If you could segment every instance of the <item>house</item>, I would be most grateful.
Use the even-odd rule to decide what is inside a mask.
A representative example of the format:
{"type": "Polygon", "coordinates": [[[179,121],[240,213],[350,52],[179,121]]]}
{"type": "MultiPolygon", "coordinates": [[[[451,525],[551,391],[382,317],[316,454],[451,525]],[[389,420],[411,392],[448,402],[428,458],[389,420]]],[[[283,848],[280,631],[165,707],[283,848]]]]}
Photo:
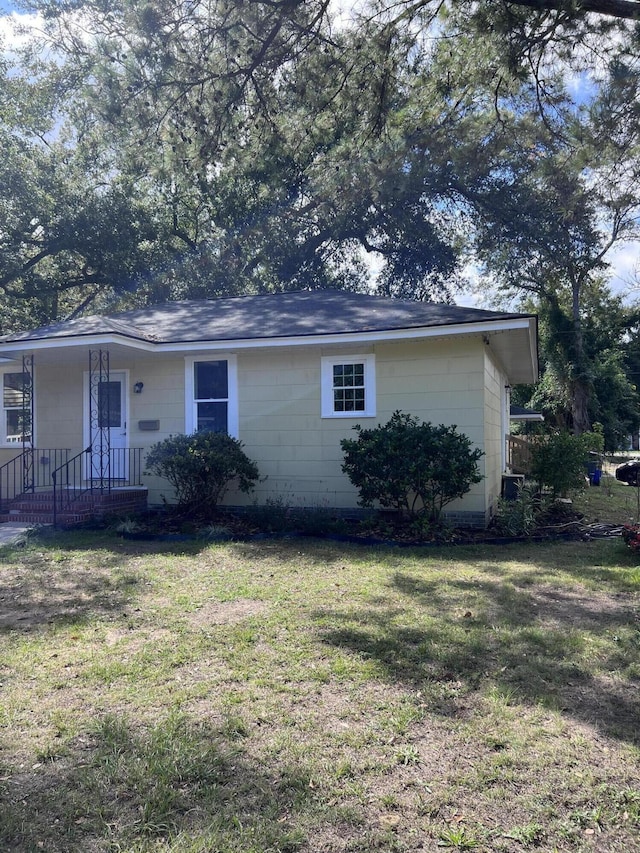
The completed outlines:
{"type": "Polygon", "coordinates": [[[68,518],[72,512],[132,508],[147,499],[154,506],[167,494],[167,483],[144,475],[144,453],[151,445],[170,435],[204,429],[225,430],[240,439],[265,478],[251,497],[229,493],[227,504],[279,499],[293,506],[355,508],[359,497],[341,469],[340,439],[353,435],[353,425],[373,426],[386,422],[396,409],[435,423],[454,424],[485,452],[481,462],[483,480],[448,510],[453,523],[485,524],[492,515],[506,463],[505,439],[509,431],[508,386],[537,380],[537,324],[535,315],[500,312],[337,291],[304,291],[154,305],[109,316],[90,316],[0,338],[3,408],[0,426],[0,499],[18,517],[28,510],[45,512],[44,497],[54,484],[68,518]]]}
{"type": "Polygon", "coordinates": [[[512,423],[522,423],[526,425],[545,422],[544,416],[541,412],[512,404],[510,406],[510,419],[512,423]]]}
{"type": "Polygon", "coordinates": [[[507,470],[512,476],[512,484],[516,483],[515,487],[508,487],[506,480],[503,480],[503,497],[510,492],[515,498],[518,489],[523,485],[525,476],[530,474],[532,463],[532,449],[536,425],[544,422],[544,415],[540,412],[512,404],[510,404],[510,419],[512,427],[517,424],[520,426],[518,433],[509,435],[507,441],[507,470]]]}

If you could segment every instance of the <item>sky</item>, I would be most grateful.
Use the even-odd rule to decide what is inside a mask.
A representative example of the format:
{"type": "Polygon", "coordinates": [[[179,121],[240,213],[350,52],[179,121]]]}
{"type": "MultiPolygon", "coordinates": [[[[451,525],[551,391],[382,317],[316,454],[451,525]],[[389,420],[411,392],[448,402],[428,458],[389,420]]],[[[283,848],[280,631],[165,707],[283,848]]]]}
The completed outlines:
{"type": "Polygon", "coordinates": [[[12,43],[15,43],[18,38],[13,30],[12,23],[27,23],[31,17],[35,21],[35,15],[30,15],[19,9],[14,3],[8,2],[8,0],[0,0],[0,36],[3,40],[6,47],[10,48],[12,43]]]}

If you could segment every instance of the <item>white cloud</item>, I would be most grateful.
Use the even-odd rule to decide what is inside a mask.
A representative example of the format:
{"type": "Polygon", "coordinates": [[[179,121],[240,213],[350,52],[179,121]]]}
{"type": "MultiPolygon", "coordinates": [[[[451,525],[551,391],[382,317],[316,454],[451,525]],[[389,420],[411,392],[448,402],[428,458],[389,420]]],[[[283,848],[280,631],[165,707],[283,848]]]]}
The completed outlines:
{"type": "Polygon", "coordinates": [[[5,55],[9,57],[26,44],[28,40],[34,32],[41,32],[43,27],[43,19],[40,14],[20,13],[14,11],[10,15],[0,15],[0,44],[5,55]]]}
{"type": "Polygon", "coordinates": [[[628,301],[637,300],[640,295],[640,243],[636,242],[622,243],[613,249],[607,258],[611,271],[610,285],[613,292],[621,295],[628,301]]]}

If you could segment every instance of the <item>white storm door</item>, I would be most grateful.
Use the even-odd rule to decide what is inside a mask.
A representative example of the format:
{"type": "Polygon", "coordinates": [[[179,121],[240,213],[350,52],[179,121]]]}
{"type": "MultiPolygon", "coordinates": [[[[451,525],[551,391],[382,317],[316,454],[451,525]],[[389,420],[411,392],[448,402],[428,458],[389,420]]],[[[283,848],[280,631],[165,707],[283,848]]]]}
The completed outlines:
{"type": "MultiPolygon", "coordinates": [[[[114,480],[124,480],[128,479],[127,380],[127,373],[123,371],[110,371],[108,380],[102,380],[96,385],[93,403],[85,406],[85,424],[86,446],[92,441],[87,474],[87,479],[96,480],[103,478],[114,480]]],[[[87,401],[90,398],[87,378],[87,401]]]]}

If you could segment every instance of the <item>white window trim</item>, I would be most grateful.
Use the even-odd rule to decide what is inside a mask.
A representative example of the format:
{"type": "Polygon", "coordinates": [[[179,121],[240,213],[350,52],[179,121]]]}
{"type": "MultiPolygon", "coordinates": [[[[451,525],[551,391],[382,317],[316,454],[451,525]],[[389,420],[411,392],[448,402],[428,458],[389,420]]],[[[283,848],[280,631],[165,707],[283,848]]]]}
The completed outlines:
{"type": "Polygon", "coordinates": [[[228,366],[228,383],[227,420],[228,434],[235,438],[239,438],[238,376],[237,367],[237,356],[228,354],[206,354],[208,355],[190,356],[185,357],[185,434],[189,435],[195,432],[197,423],[197,405],[194,398],[195,390],[194,366],[196,362],[219,361],[226,361],[228,366]]]}
{"type": "MultiPolygon", "coordinates": [[[[17,450],[23,447],[23,441],[13,442],[8,442],[6,434],[6,423],[4,401],[2,396],[2,405],[0,408],[0,447],[17,450]]],[[[23,373],[21,362],[13,365],[5,364],[0,370],[0,394],[4,395],[4,375],[8,373],[23,373]]],[[[35,390],[35,378],[33,368],[32,369],[32,388],[33,400],[34,422],[35,420],[36,403],[35,390]]],[[[33,422],[31,426],[32,436],[29,446],[36,447],[36,426],[33,422]]]]}
{"type": "Polygon", "coordinates": [[[376,416],[376,385],[375,354],[366,354],[368,355],[330,356],[321,357],[321,417],[326,418],[345,418],[354,419],[376,416]],[[364,363],[365,411],[339,412],[334,411],[334,403],[333,370],[334,365],[347,365],[364,363]]]}

